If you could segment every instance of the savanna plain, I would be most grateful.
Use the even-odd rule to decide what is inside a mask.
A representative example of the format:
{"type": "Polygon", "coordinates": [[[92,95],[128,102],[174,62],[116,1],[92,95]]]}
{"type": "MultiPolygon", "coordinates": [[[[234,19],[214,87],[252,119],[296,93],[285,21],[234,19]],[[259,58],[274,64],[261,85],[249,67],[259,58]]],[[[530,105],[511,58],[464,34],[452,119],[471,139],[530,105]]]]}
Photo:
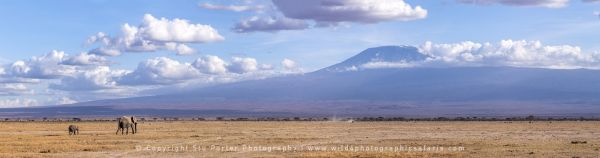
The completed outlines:
{"type": "Polygon", "coordinates": [[[41,122],[0,122],[0,157],[600,157],[600,121],[515,121],[511,122],[501,121],[415,121],[363,122],[329,121],[189,121],[139,122],[138,133],[125,135],[115,134],[117,127],[115,122],[41,122]],[[80,135],[70,136],[66,128],[72,124],[79,126],[80,135]]]}

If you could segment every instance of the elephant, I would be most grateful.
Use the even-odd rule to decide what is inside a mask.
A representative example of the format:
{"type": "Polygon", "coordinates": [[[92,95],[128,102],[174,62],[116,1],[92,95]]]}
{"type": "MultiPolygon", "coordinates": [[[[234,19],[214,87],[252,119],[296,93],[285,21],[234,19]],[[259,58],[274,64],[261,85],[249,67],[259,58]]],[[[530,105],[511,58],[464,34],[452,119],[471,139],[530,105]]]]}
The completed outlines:
{"type": "Polygon", "coordinates": [[[137,120],[134,116],[128,117],[129,116],[124,116],[120,118],[117,118],[118,124],[118,128],[116,132],[117,135],[120,129],[122,136],[124,131],[126,135],[127,134],[129,133],[129,128],[133,129],[132,130],[132,134],[138,133],[137,132],[137,120]]]}
{"type": "Polygon", "coordinates": [[[68,129],[69,133],[69,135],[77,135],[79,134],[79,130],[78,126],[74,125],[69,125],[68,129]]]}

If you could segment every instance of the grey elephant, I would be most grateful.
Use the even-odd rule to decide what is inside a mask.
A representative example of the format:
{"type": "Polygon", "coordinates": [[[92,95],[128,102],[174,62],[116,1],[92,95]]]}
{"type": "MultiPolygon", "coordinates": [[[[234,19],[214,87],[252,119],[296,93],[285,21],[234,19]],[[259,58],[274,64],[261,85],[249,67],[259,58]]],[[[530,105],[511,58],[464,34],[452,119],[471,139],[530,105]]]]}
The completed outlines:
{"type": "Polygon", "coordinates": [[[69,135],[77,135],[79,134],[79,130],[78,126],[74,125],[69,125],[68,129],[69,133],[69,135]]]}
{"type": "Polygon", "coordinates": [[[129,133],[129,128],[133,129],[132,130],[132,134],[138,133],[137,132],[137,120],[134,116],[128,117],[130,116],[124,116],[120,118],[117,118],[118,124],[118,128],[116,132],[117,135],[120,130],[122,135],[124,134],[124,131],[126,135],[127,134],[129,133]]]}

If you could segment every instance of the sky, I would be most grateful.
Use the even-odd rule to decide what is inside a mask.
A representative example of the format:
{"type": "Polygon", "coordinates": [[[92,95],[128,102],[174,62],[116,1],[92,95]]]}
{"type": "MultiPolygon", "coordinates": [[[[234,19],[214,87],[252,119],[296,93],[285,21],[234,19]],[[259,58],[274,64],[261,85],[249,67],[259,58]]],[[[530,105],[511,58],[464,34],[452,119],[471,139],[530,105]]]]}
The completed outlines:
{"type": "Polygon", "coordinates": [[[18,107],[66,104],[102,99],[118,98],[161,94],[217,84],[287,75],[301,75],[342,61],[368,48],[387,45],[408,45],[418,47],[421,52],[432,56],[431,61],[448,65],[483,65],[552,68],[580,68],[599,69],[600,60],[600,1],[596,0],[354,0],[242,0],[172,1],[163,0],[145,1],[88,0],[76,1],[57,0],[53,1],[7,0],[1,2],[0,49],[0,107],[18,107]]]}

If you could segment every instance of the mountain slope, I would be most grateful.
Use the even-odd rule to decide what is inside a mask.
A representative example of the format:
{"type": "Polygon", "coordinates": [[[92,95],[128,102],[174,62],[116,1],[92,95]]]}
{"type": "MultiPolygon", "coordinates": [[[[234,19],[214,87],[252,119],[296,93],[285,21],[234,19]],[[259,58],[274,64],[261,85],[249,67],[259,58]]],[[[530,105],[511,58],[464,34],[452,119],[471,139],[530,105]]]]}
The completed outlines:
{"type": "Polygon", "coordinates": [[[502,67],[452,67],[440,68],[426,67],[363,69],[353,71],[336,71],[346,67],[360,65],[375,61],[393,62],[420,61],[428,57],[420,53],[413,47],[400,47],[392,46],[368,49],[345,61],[321,70],[306,74],[232,83],[197,89],[180,93],[164,95],[88,102],[69,105],[75,107],[87,106],[92,107],[101,106],[119,109],[166,109],[189,110],[219,110],[265,114],[274,113],[283,113],[299,115],[344,115],[367,116],[428,116],[471,115],[494,116],[518,115],[519,116],[532,114],[558,116],[600,116],[600,71],[580,69],[572,70],[502,67]]]}

